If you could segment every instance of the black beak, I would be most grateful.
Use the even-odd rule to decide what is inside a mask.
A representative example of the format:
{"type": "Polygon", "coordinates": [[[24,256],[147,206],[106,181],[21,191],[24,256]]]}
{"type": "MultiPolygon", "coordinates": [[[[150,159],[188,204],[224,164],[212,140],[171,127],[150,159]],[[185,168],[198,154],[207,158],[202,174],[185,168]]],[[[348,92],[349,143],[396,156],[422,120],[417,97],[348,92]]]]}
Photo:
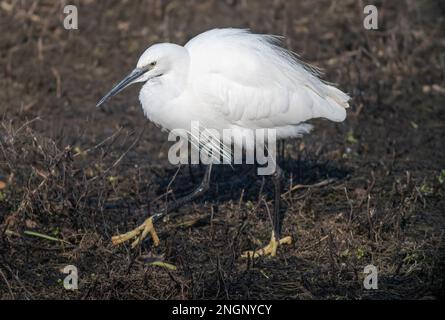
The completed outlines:
{"type": "Polygon", "coordinates": [[[97,103],[96,107],[100,107],[102,105],[109,99],[116,95],[141,76],[147,71],[149,71],[145,68],[136,68],[120,82],[109,92],[97,103]]]}

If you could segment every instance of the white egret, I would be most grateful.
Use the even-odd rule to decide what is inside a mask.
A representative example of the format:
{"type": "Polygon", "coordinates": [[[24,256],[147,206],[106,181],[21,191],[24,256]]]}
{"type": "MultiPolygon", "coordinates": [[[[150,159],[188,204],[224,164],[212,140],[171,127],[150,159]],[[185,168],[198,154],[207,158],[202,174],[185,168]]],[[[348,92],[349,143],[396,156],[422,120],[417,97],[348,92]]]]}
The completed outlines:
{"type": "MultiPolygon", "coordinates": [[[[311,126],[304,122],[313,118],[325,118],[339,123],[345,119],[349,96],[333,86],[319,79],[318,70],[299,61],[295,54],[281,47],[276,36],[255,34],[243,29],[226,28],[207,31],[190,40],[185,46],[167,43],[156,44],[150,47],[142,54],[135,69],[96,104],[100,105],[132,83],[144,82],[139,97],[145,114],[151,121],[168,130],[181,128],[189,131],[191,122],[198,121],[201,128],[221,131],[228,128],[237,130],[252,129],[274,129],[278,139],[297,137],[310,131],[311,126]]],[[[113,243],[117,244],[134,238],[133,247],[150,233],[156,246],[160,243],[153,226],[153,219],[157,220],[180,205],[195,198],[208,189],[212,165],[208,165],[203,181],[198,189],[147,219],[141,226],[123,235],[113,237],[113,243]]],[[[280,169],[277,165],[275,172],[272,176],[275,187],[275,197],[273,225],[271,242],[262,250],[248,252],[243,256],[276,255],[277,245],[292,242],[290,237],[280,238],[281,231],[279,214],[280,188],[280,169]]],[[[244,147],[251,150],[254,146],[252,141],[247,141],[244,147]]]]}

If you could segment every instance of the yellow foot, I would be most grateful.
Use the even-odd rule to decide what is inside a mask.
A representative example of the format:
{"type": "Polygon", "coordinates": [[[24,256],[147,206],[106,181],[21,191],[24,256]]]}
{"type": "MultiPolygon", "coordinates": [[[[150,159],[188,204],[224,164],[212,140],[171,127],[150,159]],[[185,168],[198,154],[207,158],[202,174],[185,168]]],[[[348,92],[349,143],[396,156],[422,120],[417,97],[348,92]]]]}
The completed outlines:
{"type": "Polygon", "coordinates": [[[152,217],[149,217],[144,223],[133,230],[123,234],[112,237],[112,241],[113,245],[117,245],[132,239],[137,238],[132,242],[131,247],[133,248],[145,238],[150,232],[154,246],[158,246],[160,242],[159,238],[156,232],[153,224],[152,217]]]}
{"type": "Polygon", "coordinates": [[[275,237],[275,235],[273,231],[272,233],[271,240],[267,246],[259,250],[253,251],[246,251],[240,256],[243,258],[257,258],[261,256],[264,256],[269,255],[273,257],[276,256],[277,249],[279,245],[286,244],[291,244],[293,239],[289,236],[283,238],[278,241],[275,237]]]}

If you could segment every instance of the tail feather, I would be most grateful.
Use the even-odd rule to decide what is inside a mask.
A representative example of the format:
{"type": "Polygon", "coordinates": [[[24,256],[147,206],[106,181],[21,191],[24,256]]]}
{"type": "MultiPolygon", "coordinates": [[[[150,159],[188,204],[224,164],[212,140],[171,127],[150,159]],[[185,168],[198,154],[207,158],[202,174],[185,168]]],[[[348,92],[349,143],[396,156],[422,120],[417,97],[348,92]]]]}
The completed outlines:
{"type": "Polygon", "coordinates": [[[345,120],[346,116],[346,110],[349,106],[348,101],[350,99],[349,96],[338,89],[330,85],[326,85],[325,91],[325,95],[323,96],[318,95],[314,92],[308,92],[312,97],[314,103],[312,107],[312,117],[317,118],[325,118],[337,122],[341,122],[345,120]]]}
{"type": "Polygon", "coordinates": [[[351,99],[350,98],[347,94],[335,87],[329,85],[328,88],[328,97],[329,97],[341,106],[345,108],[349,108],[349,103],[347,102],[351,99]]]}

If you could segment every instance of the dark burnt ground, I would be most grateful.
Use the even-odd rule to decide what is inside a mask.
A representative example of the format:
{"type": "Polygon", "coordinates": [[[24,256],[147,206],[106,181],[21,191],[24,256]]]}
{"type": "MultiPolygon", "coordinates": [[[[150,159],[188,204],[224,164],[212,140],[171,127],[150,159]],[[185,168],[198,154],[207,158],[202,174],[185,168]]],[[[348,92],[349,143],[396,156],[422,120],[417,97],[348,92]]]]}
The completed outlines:
{"type": "MultiPolygon", "coordinates": [[[[189,298],[362,299],[436,298],[443,292],[443,239],[445,194],[444,127],[445,68],[444,6],[442,1],[378,1],[380,31],[364,31],[362,1],[112,1],[75,1],[79,10],[79,31],[63,30],[62,6],[54,1],[0,1],[0,121],[0,297],[4,299],[104,299],[117,298],[154,299],[189,298]],[[277,259],[261,258],[252,263],[239,259],[241,252],[268,242],[270,231],[267,209],[272,210],[270,183],[244,172],[245,168],[218,170],[208,196],[179,210],[184,214],[157,225],[163,245],[151,249],[149,241],[134,251],[128,245],[112,247],[110,236],[130,229],[142,222],[149,209],[163,204],[170,184],[169,200],[194,187],[186,167],[177,172],[167,161],[167,135],[145,120],[138,101],[136,85],[112,100],[104,110],[93,108],[98,99],[134,66],[140,53],[151,43],[168,41],[182,43],[194,35],[215,26],[250,27],[253,31],[287,35],[287,46],[326,71],[326,78],[354,96],[348,119],[342,125],[315,120],[316,130],[301,141],[288,141],[285,148],[286,188],[283,197],[287,207],[283,233],[293,235],[295,244],[280,249],[277,259]],[[70,293],[63,288],[61,269],[71,263],[79,268],[79,290],[70,293]],[[363,290],[363,267],[371,263],[379,268],[379,290],[363,290]],[[314,184],[334,176],[338,180],[327,186],[288,190],[297,184],[314,184]],[[161,260],[176,266],[176,271],[150,264],[161,260]],[[53,241],[28,233],[32,231],[64,241],[53,241]]],[[[203,173],[194,168],[196,179],[203,173]]]]}

